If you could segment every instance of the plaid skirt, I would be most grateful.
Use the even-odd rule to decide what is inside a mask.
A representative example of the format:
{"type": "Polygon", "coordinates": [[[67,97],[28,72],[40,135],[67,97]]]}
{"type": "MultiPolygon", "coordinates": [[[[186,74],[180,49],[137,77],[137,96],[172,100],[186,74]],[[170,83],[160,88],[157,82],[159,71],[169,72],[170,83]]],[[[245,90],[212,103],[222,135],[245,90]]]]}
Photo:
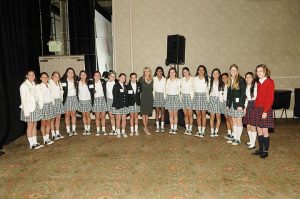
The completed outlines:
{"type": "Polygon", "coordinates": [[[106,102],[105,97],[98,97],[94,99],[94,102],[92,110],[94,112],[106,112],[108,109],[107,110],[107,106],[106,102]]]}
{"type": "Polygon", "coordinates": [[[108,112],[112,112],[113,110],[112,103],[113,105],[113,99],[107,98],[107,110],[108,112]]]}
{"type": "Polygon", "coordinates": [[[60,99],[55,99],[54,106],[54,112],[55,116],[58,115],[64,114],[65,111],[64,110],[63,103],[62,105],[62,100],[60,99]]]}
{"type": "Polygon", "coordinates": [[[215,96],[210,96],[209,101],[208,112],[213,113],[215,113],[220,114],[221,112],[221,105],[219,97],[215,96]]]}
{"type": "Polygon", "coordinates": [[[274,128],[274,122],[272,109],[270,109],[267,113],[267,117],[266,119],[262,119],[263,108],[255,107],[252,113],[253,115],[253,123],[250,125],[256,126],[260,128],[274,128]]]}
{"type": "Polygon", "coordinates": [[[193,104],[193,110],[208,110],[208,105],[209,105],[207,100],[207,96],[206,93],[202,92],[204,93],[200,93],[196,92],[194,95],[193,104]]]}
{"type": "Polygon", "coordinates": [[[164,93],[161,93],[155,92],[154,100],[153,105],[153,107],[161,108],[166,106],[165,105],[164,93]]]}
{"type": "Polygon", "coordinates": [[[52,102],[44,104],[42,109],[41,110],[41,120],[48,120],[54,118],[55,118],[56,115],[54,111],[54,104],[53,106],[52,102]]]}
{"type": "Polygon", "coordinates": [[[253,114],[254,106],[254,100],[250,100],[252,101],[248,101],[248,104],[246,109],[246,113],[244,117],[243,122],[246,125],[250,125],[248,124],[252,125],[254,122],[253,114]]]}
{"type": "Polygon", "coordinates": [[[228,111],[226,104],[226,101],[224,101],[220,103],[221,109],[221,114],[227,115],[228,117],[229,113],[229,109],[228,111]]]}
{"type": "Polygon", "coordinates": [[[81,112],[90,112],[92,109],[91,100],[79,100],[79,104],[78,111],[81,112]]]}
{"type": "Polygon", "coordinates": [[[36,109],[32,112],[31,112],[29,116],[25,117],[23,109],[21,109],[21,111],[20,120],[26,122],[36,122],[41,120],[41,108],[40,110],[38,104],[36,104],[36,109]]]}
{"type": "Polygon", "coordinates": [[[189,94],[182,94],[182,108],[185,109],[192,109],[193,107],[193,102],[191,98],[191,95],[189,94]]]}
{"type": "Polygon", "coordinates": [[[64,108],[65,112],[70,111],[76,111],[78,108],[78,101],[77,96],[67,96],[64,106],[64,108]]]}
{"type": "Polygon", "coordinates": [[[229,116],[230,116],[234,118],[240,118],[244,117],[244,112],[242,109],[241,111],[237,110],[235,110],[232,106],[229,110],[229,116]]]}
{"type": "Polygon", "coordinates": [[[168,110],[172,111],[179,110],[181,108],[180,97],[179,95],[167,95],[166,100],[166,104],[165,109],[168,110]]]}
{"type": "Polygon", "coordinates": [[[140,105],[139,107],[136,103],[132,106],[129,106],[129,113],[139,113],[140,111],[140,105]]]}
{"type": "Polygon", "coordinates": [[[117,115],[115,114],[122,115],[127,115],[129,112],[129,108],[128,107],[124,107],[119,109],[117,109],[114,107],[112,107],[112,114],[117,115]]]}

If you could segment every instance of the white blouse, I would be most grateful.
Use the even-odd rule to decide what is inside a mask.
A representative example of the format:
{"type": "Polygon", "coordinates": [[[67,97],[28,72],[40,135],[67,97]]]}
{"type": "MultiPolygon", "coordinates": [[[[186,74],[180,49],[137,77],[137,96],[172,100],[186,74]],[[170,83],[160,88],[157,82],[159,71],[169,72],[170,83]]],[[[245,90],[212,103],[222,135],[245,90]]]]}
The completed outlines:
{"type": "Polygon", "coordinates": [[[112,94],[114,83],[115,85],[115,81],[107,81],[106,84],[106,90],[107,98],[112,99],[113,99],[113,92],[112,94]]]}
{"type": "Polygon", "coordinates": [[[43,97],[43,100],[44,104],[51,103],[53,103],[53,98],[51,90],[48,83],[47,84],[41,83],[40,85],[39,83],[39,88],[41,93],[43,97]]]}
{"type": "Polygon", "coordinates": [[[131,82],[131,85],[134,93],[136,93],[136,91],[137,85],[135,81],[135,83],[131,82]]]}
{"type": "Polygon", "coordinates": [[[182,77],[181,80],[181,93],[184,94],[190,94],[192,99],[193,99],[194,93],[193,81],[193,77],[190,77],[188,80],[184,77],[182,77]]]}
{"type": "Polygon", "coordinates": [[[76,87],[75,89],[74,81],[71,81],[67,80],[68,82],[68,96],[76,96],[76,87]]]}
{"type": "Polygon", "coordinates": [[[79,92],[78,94],[79,100],[90,100],[91,98],[90,92],[87,84],[85,83],[79,82],[78,85],[79,92]]]}
{"type": "Polygon", "coordinates": [[[193,77],[193,81],[194,91],[198,93],[203,93],[207,92],[208,88],[209,88],[205,81],[205,78],[201,79],[198,76],[194,78],[193,77]]]}
{"type": "Polygon", "coordinates": [[[162,93],[164,93],[165,89],[166,82],[166,78],[164,77],[163,77],[159,80],[157,76],[155,77],[153,77],[153,82],[154,80],[153,85],[153,92],[162,93]]]}
{"type": "Polygon", "coordinates": [[[51,78],[49,81],[49,85],[52,95],[54,99],[62,99],[63,93],[63,91],[60,83],[56,84],[51,78]]]}
{"type": "Polygon", "coordinates": [[[100,80],[97,82],[95,82],[95,98],[99,97],[103,97],[104,95],[102,84],[100,80]]]}
{"type": "Polygon", "coordinates": [[[210,93],[210,97],[211,96],[219,97],[219,93],[218,86],[219,82],[217,81],[213,81],[213,84],[212,89],[210,93]]]}
{"type": "Polygon", "coordinates": [[[169,79],[166,82],[165,91],[166,89],[166,94],[171,95],[179,95],[180,93],[180,80],[177,78],[173,80],[169,79]]]}

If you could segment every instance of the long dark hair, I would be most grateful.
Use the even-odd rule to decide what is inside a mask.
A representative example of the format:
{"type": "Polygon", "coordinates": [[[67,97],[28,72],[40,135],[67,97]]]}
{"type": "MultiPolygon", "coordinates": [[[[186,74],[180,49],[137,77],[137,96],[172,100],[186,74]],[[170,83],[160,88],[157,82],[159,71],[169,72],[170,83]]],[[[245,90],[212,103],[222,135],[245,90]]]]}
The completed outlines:
{"type": "Polygon", "coordinates": [[[178,74],[177,71],[175,67],[171,67],[168,72],[167,80],[168,79],[170,78],[170,71],[173,70],[175,71],[175,77],[178,78],[178,74]]]}
{"type": "Polygon", "coordinates": [[[203,68],[204,70],[204,74],[205,82],[208,86],[208,75],[207,68],[203,65],[199,65],[196,72],[195,77],[197,77],[199,75],[198,72],[200,68],[203,68]]]}
{"type": "Polygon", "coordinates": [[[247,75],[251,75],[252,79],[253,79],[251,83],[250,92],[251,97],[254,97],[254,89],[256,81],[256,77],[253,72],[247,72],[245,75],[245,79],[247,75]]]}
{"type": "Polygon", "coordinates": [[[82,73],[85,73],[86,74],[86,78],[85,83],[87,83],[89,78],[88,79],[88,75],[85,70],[81,70],[79,74],[79,81],[81,81],[81,77],[80,77],[82,73]]]}
{"type": "Polygon", "coordinates": [[[157,71],[160,69],[162,72],[162,76],[165,77],[164,70],[161,66],[158,66],[155,70],[154,76],[156,77],[157,75],[157,71]]]}
{"type": "Polygon", "coordinates": [[[218,91],[222,91],[224,88],[224,83],[222,82],[222,78],[221,73],[219,68],[214,68],[211,73],[210,86],[209,93],[211,93],[213,85],[214,77],[213,79],[213,74],[216,70],[219,74],[218,81],[218,91]]]}
{"type": "Polygon", "coordinates": [[[70,70],[72,70],[74,75],[73,78],[74,84],[76,88],[78,85],[78,81],[77,83],[78,78],[76,74],[74,69],[72,67],[68,67],[70,68],[67,68],[64,74],[61,79],[67,81],[67,72],[70,70]]]}
{"type": "Polygon", "coordinates": [[[31,72],[33,72],[35,76],[35,78],[33,82],[36,84],[37,83],[37,79],[36,74],[34,70],[35,69],[30,68],[29,67],[26,71],[24,78],[24,82],[25,81],[29,78],[25,77],[31,72]]]}

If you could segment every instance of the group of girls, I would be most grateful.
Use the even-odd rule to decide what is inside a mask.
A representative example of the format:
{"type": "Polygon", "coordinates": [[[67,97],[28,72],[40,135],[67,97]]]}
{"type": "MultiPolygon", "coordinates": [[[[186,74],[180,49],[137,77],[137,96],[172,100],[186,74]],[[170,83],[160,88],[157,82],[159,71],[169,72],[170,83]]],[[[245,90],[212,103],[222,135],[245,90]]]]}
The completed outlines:
{"type": "Polygon", "coordinates": [[[268,156],[269,140],[268,128],[273,128],[274,124],[271,107],[273,102],[274,88],[274,83],[270,76],[270,72],[266,65],[261,64],[256,67],[256,74],[250,72],[246,73],[245,78],[240,76],[237,65],[233,64],[230,68],[230,72],[221,74],[220,69],[214,68],[209,78],[206,66],[201,65],[197,68],[196,75],[192,76],[188,67],[182,68],[182,78],[180,79],[175,68],[170,68],[166,78],[162,67],[157,67],[153,78],[150,67],[144,68],[142,77],[138,80],[136,73],[131,73],[127,83],[126,74],[120,73],[117,81],[115,71],[109,72],[107,81],[103,80],[100,72],[96,71],[93,75],[93,79],[89,79],[87,74],[83,69],[77,77],[73,68],[68,68],[61,79],[59,72],[53,72],[50,81],[48,74],[44,72],[40,74],[40,84],[36,85],[34,71],[28,71],[26,79],[20,88],[21,98],[21,120],[27,122],[27,136],[31,149],[37,149],[51,144],[56,140],[63,138],[59,130],[61,114],[65,114],[65,123],[68,136],[77,136],[76,127],[76,111],[81,112],[84,128],[83,135],[91,135],[91,125],[90,111],[95,113],[96,135],[114,135],[118,137],[127,137],[126,130],[126,118],[130,113],[130,136],[139,135],[138,124],[138,114],[142,115],[143,130],[147,136],[151,134],[148,128],[148,119],[155,107],[156,115],[156,133],[164,132],[164,122],[165,108],[169,112],[170,134],[177,134],[178,110],[183,110],[186,127],[184,134],[192,136],[193,128],[193,112],[196,111],[197,129],[194,136],[204,137],[206,133],[206,113],[210,114],[210,137],[218,137],[221,120],[221,114],[225,115],[227,131],[226,142],[238,146],[241,142],[241,136],[243,129],[243,117],[250,140],[247,144],[250,149],[255,147],[256,138],[258,133],[259,149],[253,153],[264,158],[268,156]],[[36,123],[41,119],[41,132],[43,136],[43,144],[38,144],[36,136],[36,123]],[[111,131],[107,134],[106,127],[106,112],[110,117],[111,131]]]}

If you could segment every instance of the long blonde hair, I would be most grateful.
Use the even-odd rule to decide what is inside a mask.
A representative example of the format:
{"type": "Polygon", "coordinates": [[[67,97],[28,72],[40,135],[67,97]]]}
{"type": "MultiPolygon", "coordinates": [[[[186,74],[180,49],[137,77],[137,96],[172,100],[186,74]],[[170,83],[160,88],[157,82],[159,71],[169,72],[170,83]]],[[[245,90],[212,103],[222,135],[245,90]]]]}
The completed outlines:
{"type": "MultiPolygon", "coordinates": [[[[239,71],[236,76],[234,79],[235,80],[232,80],[232,76],[230,72],[230,85],[228,85],[232,87],[232,89],[239,90],[239,82],[240,78],[239,71]]],[[[230,71],[232,68],[236,68],[238,72],[238,67],[236,64],[232,64],[230,67],[230,71]]]]}
{"type": "Polygon", "coordinates": [[[150,67],[144,67],[143,72],[143,78],[148,81],[152,81],[153,77],[152,76],[152,71],[150,67]],[[150,74],[150,80],[148,79],[146,79],[145,75],[145,71],[148,70],[149,70],[150,74]]]}

